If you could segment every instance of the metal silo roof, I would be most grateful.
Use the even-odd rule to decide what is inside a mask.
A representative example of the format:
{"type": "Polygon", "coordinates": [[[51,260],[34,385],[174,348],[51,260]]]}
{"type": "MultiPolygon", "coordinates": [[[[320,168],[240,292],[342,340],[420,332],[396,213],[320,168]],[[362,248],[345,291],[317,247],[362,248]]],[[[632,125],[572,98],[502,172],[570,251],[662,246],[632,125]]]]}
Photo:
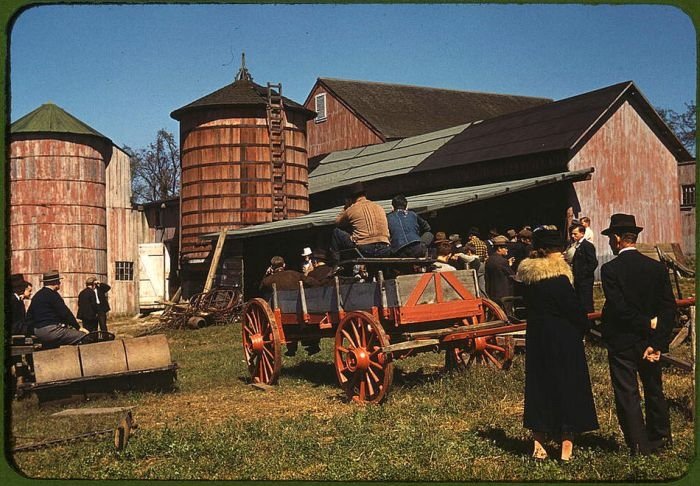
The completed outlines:
{"type": "Polygon", "coordinates": [[[10,129],[11,134],[28,133],[57,133],[87,135],[98,137],[112,144],[112,141],[107,137],[53,103],[46,103],[12,123],[10,129]]]}

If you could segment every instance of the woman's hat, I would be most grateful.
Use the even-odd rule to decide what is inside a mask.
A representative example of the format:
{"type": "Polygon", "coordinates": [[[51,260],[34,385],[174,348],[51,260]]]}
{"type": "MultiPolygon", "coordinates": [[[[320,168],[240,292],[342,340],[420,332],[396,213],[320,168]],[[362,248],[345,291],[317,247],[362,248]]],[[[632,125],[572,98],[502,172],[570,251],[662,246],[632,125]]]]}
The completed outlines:
{"type": "Polygon", "coordinates": [[[602,235],[609,236],[610,234],[633,233],[637,234],[643,230],[643,228],[637,226],[634,215],[630,215],[621,213],[611,215],[610,226],[601,232],[602,235]]]}
{"type": "Polygon", "coordinates": [[[564,248],[566,245],[560,232],[555,229],[536,229],[533,233],[533,248],[536,249],[559,248],[564,248]]]}
{"type": "Polygon", "coordinates": [[[42,282],[46,284],[47,283],[59,282],[59,281],[63,279],[60,275],[58,271],[59,270],[51,270],[49,271],[44,273],[42,277],[42,282]]]}

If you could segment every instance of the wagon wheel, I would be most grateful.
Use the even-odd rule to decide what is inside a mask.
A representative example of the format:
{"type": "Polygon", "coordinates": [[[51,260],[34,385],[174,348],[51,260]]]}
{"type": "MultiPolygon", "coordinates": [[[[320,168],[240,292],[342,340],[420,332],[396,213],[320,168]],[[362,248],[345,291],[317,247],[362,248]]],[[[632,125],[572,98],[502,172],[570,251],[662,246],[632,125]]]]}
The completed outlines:
{"type": "Polygon", "coordinates": [[[246,362],[253,382],[257,383],[272,384],[276,383],[280,373],[282,360],[281,355],[281,344],[279,332],[272,312],[266,301],[260,298],[256,298],[251,300],[244,306],[242,328],[243,343],[246,362]]]}
{"type": "Polygon", "coordinates": [[[369,313],[362,311],[355,311],[347,314],[338,326],[335,339],[335,366],[338,379],[341,386],[345,391],[349,399],[359,403],[380,403],[385,399],[393,380],[393,363],[388,361],[380,349],[388,345],[389,341],[380,323],[369,313]]]}
{"type": "MultiPolygon", "coordinates": [[[[459,343],[447,349],[445,364],[445,368],[463,371],[474,363],[485,365],[498,369],[509,369],[514,355],[514,340],[512,336],[486,336],[467,340],[465,344],[459,343]]],[[[486,298],[482,299],[484,313],[477,318],[479,323],[497,320],[508,322],[507,314],[494,302],[486,298]]]]}

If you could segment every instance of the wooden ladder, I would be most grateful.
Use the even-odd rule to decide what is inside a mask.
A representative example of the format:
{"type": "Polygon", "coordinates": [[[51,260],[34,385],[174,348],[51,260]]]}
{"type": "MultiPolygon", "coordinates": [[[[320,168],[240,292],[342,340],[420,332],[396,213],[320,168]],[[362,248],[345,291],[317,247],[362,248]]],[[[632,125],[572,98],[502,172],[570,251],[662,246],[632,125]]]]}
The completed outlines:
{"type": "Polygon", "coordinates": [[[282,88],[281,84],[272,84],[267,82],[267,117],[269,134],[271,161],[272,187],[272,221],[287,219],[286,173],[284,128],[285,116],[282,95],[282,88]]]}

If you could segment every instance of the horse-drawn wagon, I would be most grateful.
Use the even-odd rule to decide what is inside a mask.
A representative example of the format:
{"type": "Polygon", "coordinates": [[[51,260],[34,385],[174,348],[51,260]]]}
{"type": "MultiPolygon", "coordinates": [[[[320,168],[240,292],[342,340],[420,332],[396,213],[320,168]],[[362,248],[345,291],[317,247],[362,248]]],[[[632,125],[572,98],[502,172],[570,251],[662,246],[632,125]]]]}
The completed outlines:
{"type": "Polygon", "coordinates": [[[431,272],[402,275],[386,280],[380,270],[374,282],[342,284],[337,276],[332,286],[305,288],[301,283],[297,290],[274,290],[268,299],[253,298],[244,305],[242,320],[242,332],[246,360],[253,382],[275,384],[282,368],[282,345],[291,341],[334,338],[334,364],[339,383],[351,400],[363,403],[378,403],[385,399],[391,387],[395,361],[426,351],[446,351],[445,363],[448,368],[457,369],[476,363],[483,363],[499,369],[509,368],[514,352],[513,338],[507,334],[525,329],[525,323],[510,324],[501,307],[480,295],[475,272],[468,269],[450,272],[431,272]]]}

